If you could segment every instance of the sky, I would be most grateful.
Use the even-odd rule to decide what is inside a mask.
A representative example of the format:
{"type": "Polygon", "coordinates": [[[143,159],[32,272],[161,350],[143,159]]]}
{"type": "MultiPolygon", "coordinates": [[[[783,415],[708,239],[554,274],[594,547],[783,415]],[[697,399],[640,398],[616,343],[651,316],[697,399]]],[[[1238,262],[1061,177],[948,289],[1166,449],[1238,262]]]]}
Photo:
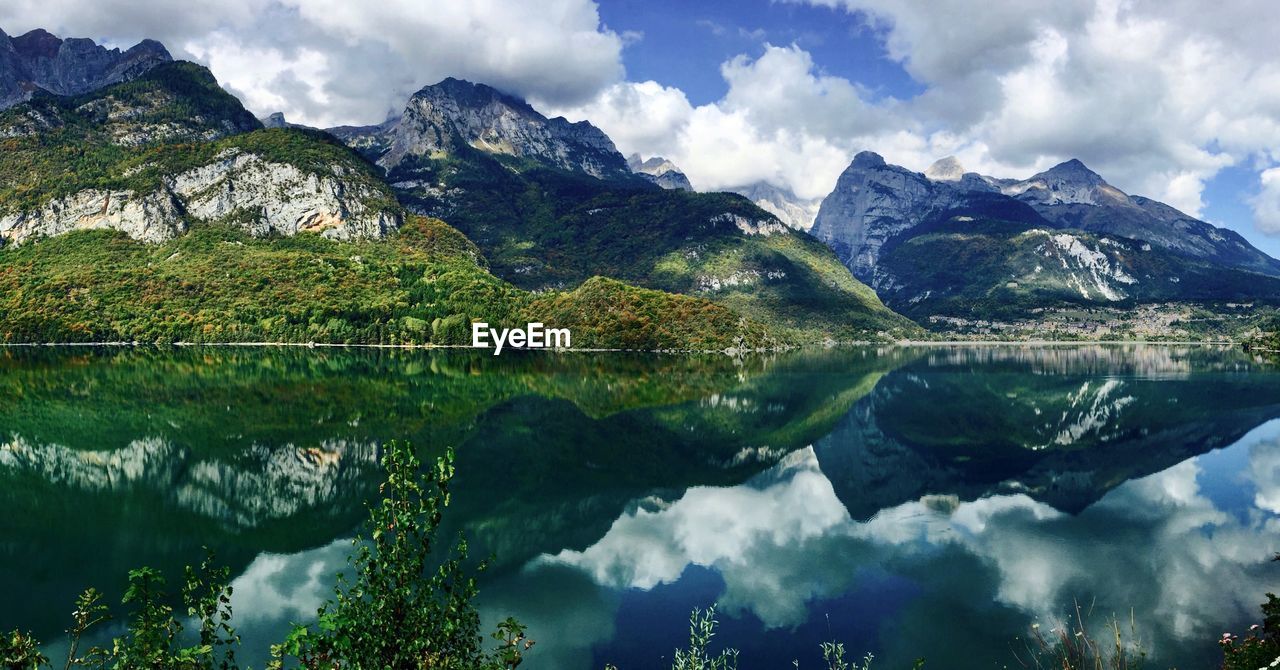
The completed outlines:
{"type": "Polygon", "coordinates": [[[1079,158],[1123,191],[1155,198],[1208,221],[1233,228],[1273,255],[1280,255],[1280,39],[1280,4],[1267,0],[1207,4],[1198,0],[1061,0],[1047,4],[1009,0],[539,0],[385,0],[374,4],[339,0],[207,0],[197,5],[161,0],[6,0],[0,4],[0,27],[13,36],[37,27],[125,47],[147,36],[164,42],[176,56],[203,63],[257,115],[282,110],[291,121],[319,126],[377,123],[399,110],[413,90],[450,76],[483,82],[526,98],[544,113],[588,120],[606,130],[622,152],[664,156],[679,165],[699,190],[717,190],[766,181],[807,198],[824,197],[857,151],[874,150],[891,162],[921,171],[938,158],[954,154],[968,170],[1001,177],[1025,177],[1069,158],[1079,158]]]}

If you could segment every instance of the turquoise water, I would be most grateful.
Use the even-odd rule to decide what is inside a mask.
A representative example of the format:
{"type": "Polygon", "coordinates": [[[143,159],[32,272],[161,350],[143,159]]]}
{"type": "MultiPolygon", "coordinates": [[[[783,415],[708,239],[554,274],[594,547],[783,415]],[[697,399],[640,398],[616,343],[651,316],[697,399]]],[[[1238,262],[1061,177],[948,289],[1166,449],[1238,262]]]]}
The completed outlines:
{"type": "Polygon", "coordinates": [[[128,568],[151,564],[174,577],[209,545],[233,571],[244,658],[260,668],[266,647],[294,622],[306,622],[329,594],[367,500],[377,495],[379,445],[392,438],[410,439],[429,453],[456,448],[458,472],[446,533],[466,532],[477,556],[493,555],[493,567],[481,578],[481,610],[489,621],[516,615],[538,642],[523,668],[660,668],[685,636],[689,609],[717,603],[722,627],[716,642],[740,648],[743,668],[818,667],[818,643],[833,639],[877,656],[876,668],[906,667],[921,656],[934,668],[1018,667],[1032,623],[1049,630],[1079,603],[1097,627],[1114,615],[1133,622],[1156,667],[1214,667],[1220,633],[1255,622],[1263,592],[1280,588],[1279,572],[1266,561],[1280,546],[1280,370],[1231,350],[1159,346],[979,347],[809,350],[759,358],[539,354],[492,357],[461,352],[217,349],[152,350],[0,350],[0,629],[28,628],[56,649],[76,592],[93,585],[117,600],[128,568]]]}

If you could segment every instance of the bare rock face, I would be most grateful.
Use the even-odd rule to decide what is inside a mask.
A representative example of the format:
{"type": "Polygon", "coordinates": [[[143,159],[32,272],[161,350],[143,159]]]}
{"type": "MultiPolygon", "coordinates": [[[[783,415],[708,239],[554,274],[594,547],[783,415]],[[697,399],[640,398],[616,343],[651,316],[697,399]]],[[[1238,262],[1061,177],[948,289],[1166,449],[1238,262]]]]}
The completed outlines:
{"type": "Polygon", "coordinates": [[[29,99],[36,90],[44,90],[57,95],[79,95],[113,84],[132,80],[158,65],[172,60],[168,51],[158,42],[146,40],[125,51],[103,47],[88,39],[61,39],[43,30],[34,30],[19,37],[10,37],[0,30],[0,110],[29,99]]]}
{"type": "Polygon", "coordinates": [[[1162,203],[1123,193],[1075,158],[1024,180],[994,178],[966,171],[954,157],[942,158],[922,174],[888,163],[872,152],[859,153],[840,178],[834,191],[823,201],[811,233],[829,245],[858,278],[878,287],[886,280],[876,272],[884,244],[895,238],[905,239],[917,225],[930,222],[948,211],[967,209],[999,219],[1021,207],[1020,221],[1029,213],[1044,228],[1072,229],[1128,238],[1195,259],[1280,277],[1280,263],[1253,247],[1238,234],[1198,220],[1162,203]]]}
{"type": "Polygon", "coordinates": [[[776,186],[767,182],[757,182],[750,185],[731,190],[746,197],[759,207],[773,214],[782,222],[792,229],[808,232],[813,226],[823,198],[806,199],[798,197],[788,189],[776,186]]]}
{"type": "Polygon", "coordinates": [[[411,97],[402,115],[378,126],[334,128],[333,134],[389,170],[410,157],[438,158],[468,149],[525,159],[562,169],[580,172],[599,178],[613,178],[631,175],[625,160],[605,133],[587,122],[572,123],[561,117],[548,119],[525,102],[485,85],[449,78],[437,84],[423,88],[411,97]]]}
{"type": "Polygon", "coordinates": [[[14,244],[82,229],[115,229],[143,242],[163,242],[184,233],[192,223],[233,219],[255,236],[315,232],[329,238],[345,240],[383,237],[399,228],[399,216],[370,206],[381,195],[368,188],[343,179],[341,174],[322,175],[304,171],[293,165],[269,162],[256,155],[233,149],[220,154],[215,162],[166,178],[162,187],[151,193],[89,189],[51,201],[37,211],[13,213],[0,217],[0,240],[14,244]]]}
{"type": "Polygon", "coordinates": [[[902,233],[920,222],[926,214],[953,201],[955,190],[949,185],[932,181],[924,175],[885,162],[881,156],[872,152],[860,152],[840,177],[834,191],[822,203],[810,233],[833,249],[844,264],[862,281],[873,282],[881,248],[890,238],[902,233]]]}
{"type": "Polygon", "coordinates": [[[954,156],[947,156],[937,161],[928,168],[923,174],[932,181],[947,181],[951,182],[960,181],[966,172],[960,162],[954,156]]]}
{"type": "Polygon", "coordinates": [[[628,167],[631,171],[664,189],[675,190],[693,191],[692,185],[685,174],[672,162],[660,156],[655,156],[643,161],[639,154],[632,154],[627,160],[628,167]]]}

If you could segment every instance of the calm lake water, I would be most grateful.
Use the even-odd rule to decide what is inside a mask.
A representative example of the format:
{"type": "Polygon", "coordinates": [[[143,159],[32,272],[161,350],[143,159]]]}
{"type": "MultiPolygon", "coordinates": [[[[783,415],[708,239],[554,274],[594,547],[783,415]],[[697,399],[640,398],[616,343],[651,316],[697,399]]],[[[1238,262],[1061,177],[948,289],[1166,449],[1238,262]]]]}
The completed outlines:
{"type": "Polygon", "coordinates": [[[758,358],[540,354],[491,356],[462,352],[218,349],[0,349],[0,629],[28,628],[56,649],[77,592],[94,585],[118,602],[127,569],[150,564],[176,579],[210,545],[234,573],[236,617],[247,647],[241,655],[256,666],[292,622],[308,621],[328,595],[379,480],[380,443],[402,437],[436,454],[455,446],[458,472],[445,533],[467,532],[476,556],[495,556],[481,583],[481,609],[490,622],[516,615],[538,642],[522,669],[670,668],[671,651],[685,638],[690,608],[717,603],[722,624],[717,641],[742,649],[742,668],[818,667],[818,642],[838,639],[856,654],[875,653],[877,668],[901,668],[924,656],[928,668],[1021,668],[1014,655],[1033,622],[1049,629],[1079,602],[1100,626],[1113,614],[1133,619],[1156,667],[1216,668],[1216,637],[1258,620],[1263,591],[1280,589],[1280,570],[1265,560],[1280,549],[1280,370],[1232,350],[1166,346],[976,347],[813,350],[758,358]]]}

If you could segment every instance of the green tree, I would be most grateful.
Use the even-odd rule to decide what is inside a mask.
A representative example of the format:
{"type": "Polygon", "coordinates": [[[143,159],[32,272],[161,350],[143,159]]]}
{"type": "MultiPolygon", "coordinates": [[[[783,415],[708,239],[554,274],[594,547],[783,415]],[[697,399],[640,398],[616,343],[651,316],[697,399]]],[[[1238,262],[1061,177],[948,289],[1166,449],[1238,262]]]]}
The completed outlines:
{"type": "Polygon", "coordinates": [[[436,560],[436,533],[450,499],[449,483],[454,473],[452,452],[425,470],[410,445],[394,441],[388,445],[382,461],[386,474],[382,500],[371,508],[365,532],[354,540],[355,551],[350,560],[354,577],[340,576],[334,599],[321,608],[317,626],[296,628],[284,643],[273,647],[273,668],[285,667],[287,658],[294,657],[305,668],[364,668],[386,670],[464,670],[516,668],[531,645],[522,626],[509,618],[493,636],[502,642],[496,650],[486,650],[480,631],[480,618],[473,602],[477,592],[475,580],[464,568],[468,545],[461,538],[440,562],[436,560]]]}

